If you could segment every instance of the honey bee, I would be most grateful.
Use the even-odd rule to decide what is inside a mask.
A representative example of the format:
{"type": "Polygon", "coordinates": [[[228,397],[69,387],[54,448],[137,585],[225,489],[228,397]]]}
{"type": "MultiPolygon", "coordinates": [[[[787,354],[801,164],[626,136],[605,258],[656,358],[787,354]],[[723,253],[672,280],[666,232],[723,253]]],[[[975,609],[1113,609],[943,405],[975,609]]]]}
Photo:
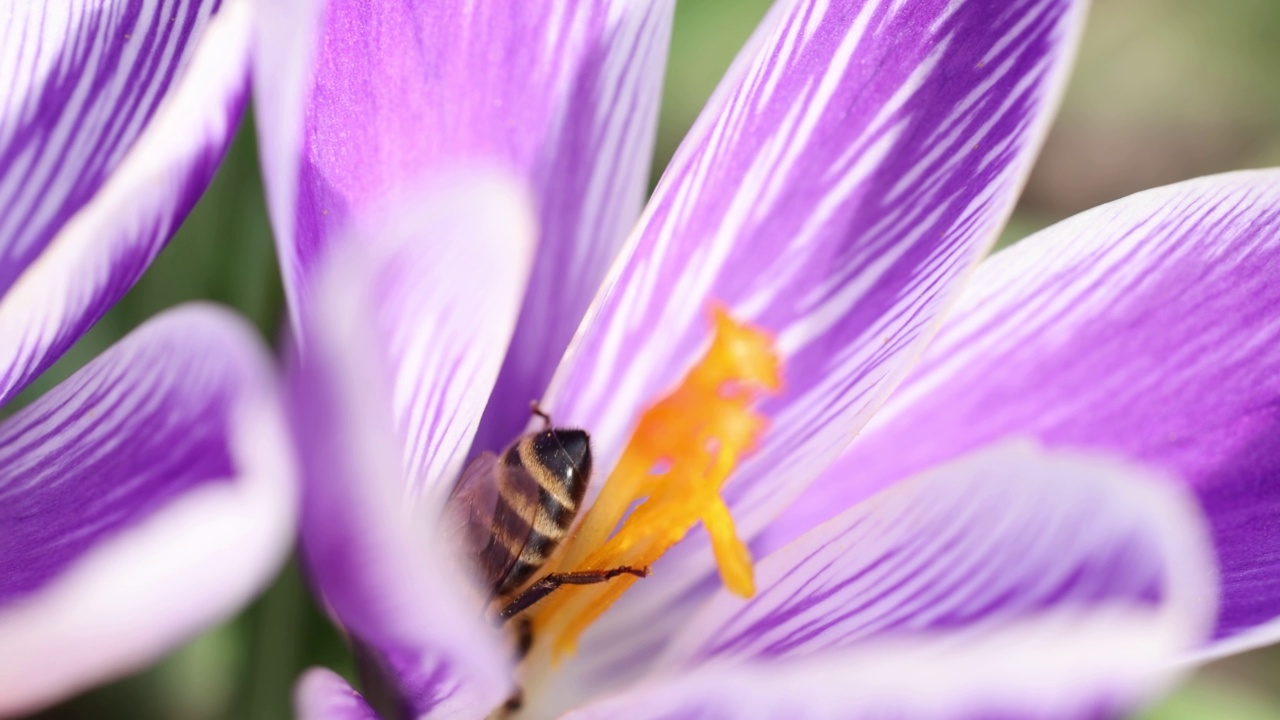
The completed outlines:
{"type": "MultiPolygon", "coordinates": [[[[544,428],[519,438],[500,453],[484,452],[467,465],[447,499],[446,513],[464,552],[475,559],[481,582],[488,594],[485,604],[498,622],[505,623],[564,585],[583,585],[605,582],[623,574],[646,577],[649,568],[621,567],[592,571],[550,573],[536,577],[573,526],[590,479],[592,466],[589,434],[581,429],[553,427],[550,417],[534,403],[531,411],[543,420],[544,428]]],[[[533,639],[528,621],[517,623],[519,655],[526,654],[533,639]]]]}

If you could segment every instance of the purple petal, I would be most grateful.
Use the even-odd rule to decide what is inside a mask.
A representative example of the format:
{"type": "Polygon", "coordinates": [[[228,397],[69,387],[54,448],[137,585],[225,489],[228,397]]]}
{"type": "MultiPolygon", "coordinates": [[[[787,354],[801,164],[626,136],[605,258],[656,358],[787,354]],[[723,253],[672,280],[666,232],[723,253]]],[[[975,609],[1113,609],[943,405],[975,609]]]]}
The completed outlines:
{"type": "Polygon", "coordinates": [[[264,58],[257,65],[258,97],[281,112],[265,115],[262,124],[271,206],[292,306],[303,300],[311,272],[337,228],[387,194],[459,165],[483,162],[512,173],[532,187],[540,221],[540,248],[517,334],[481,444],[502,446],[525,424],[529,400],[540,395],[622,241],[638,215],[645,191],[673,5],[673,0],[602,0],[523,3],[372,3],[356,0],[337,0],[320,12],[313,3],[294,2],[290,10],[272,9],[259,42],[264,58]],[[311,52],[294,28],[311,26],[315,13],[322,14],[313,73],[308,77],[296,59],[311,52]],[[288,37],[294,48],[279,48],[279,37],[288,37]]]}
{"type": "Polygon", "coordinates": [[[650,672],[678,673],[706,663],[793,660],[853,648],[872,640],[950,632],[980,632],[1049,613],[1095,614],[1107,610],[1121,611],[1163,626],[1162,637],[1181,643],[1167,648],[1170,655],[1204,638],[1213,618],[1216,582],[1208,538],[1195,505],[1177,486],[1158,484],[1150,473],[1103,458],[1039,450],[1022,443],[1008,443],[934,469],[855,506],[760,561],[756,566],[757,594],[746,602],[723,589],[691,617],[674,602],[638,611],[636,604],[602,620],[602,641],[589,644],[595,666],[578,671],[576,684],[598,687],[651,666],[650,672]],[[641,628],[666,640],[657,648],[619,638],[641,636],[641,628]]]}
{"type": "Polygon", "coordinates": [[[737,316],[775,332],[784,358],[784,396],[764,406],[773,423],[757,456],[734,475],[727,491],[741,530],[754,533],[846,445],[917,353],[964,273],[989,246],[1007,216],[1045,130],[1079,31],[1082,5],[1068,0],[1030,0],[1015,3],[879,2],[861,3],[783,2],[774,8],[673,160],[620,264],[557,376],[550,404],[560,420],[590,429],[597,440],[599,469],[610,469],[638,412],[683,374],[709,338],[708,306],[719,300],[737,316]]]}
{"type": "Polygon", "coordinates": [[[376,695],[397,706],[390,716],[415,716],[444,708],[490,709],[505,700],[511,680],[506,642],[482,617],[483,597],[475,597],[439,533],[442,495],[459,471],[512,330],[531,256],[533,224],[523,197],[508,185],[489,178],[457,176],[450,187],[429,192],[379,220],[364,222],[336,247],[317,276],[312,301],[303,309],[300,359],[294,379],[294,410],[302,449],[306,487],[302,526],[303,548],[311,578],[334,618],[350,634],[369,676],[388,688],[376,695]]]}
{"type": "MultiPolygon", "coordinates": [[[[299,163],[305,128],[305,108],[325,3],[321,0],[276,0],[256,5],[254,18],[252,80],[255,108],[255,126],[267,205],[275,236],[284,283],[290,292],[297,269],[293,251],[284,253],[286,243],[278,238],[294,238],[296,231],[296,222],[299,163]]],[[[297,310],[291,303],[289,309],[296,328],[297,310]]]]}
{"type": "Polygon", "coordinates": [[[505,176],[458,172],[449,177],[448,184],[428,189],[402,212],[355,228],[347,241],[359,246],[351,265],[367,264],[341,280],[353,294],[373,292],[376,331],[391,370],[394,413],[405,441],[409,491],[415,495],[426,490],[446,492],[460,473],[516,323],[517,309],[530,273],[536,227],[527,194],[505,176]]]}
{"type": "Polygon", "coordinates": [[[929,636],[898,637],[812,658],[709,667],[640,685],[564,716],[566,720],[661,718],[667,720],[718,718],[764,719],[785,718],[864,720],[907,718],[914,720],[1088,720],[1121,716],[1166,688],[1178,673],[1167,664],[1170,641],[1168,628],[1129,615],[1098,612],[1028,620],[978,633],[945,632],[929,636]]]}
{"type": "Polygon", "coordinates": [[[0,425],[0,715],[26,710],[142,666],[239,608],[275,574],[293,539],[296,497],[293,457],[278,398],[275,371],[263,344],[241,320],[213,306],[186,306],[147,323],[61,385],[0,425]]]}
{"type": "Polygon", "coordinates": [[[247,90],[250,21],[248,0],[177,0],[160,9],[129,1],[54,3],[19,1],[0,35],[0,85],[5,88],[0,114],[0,339],[0,402],[9,398],[58,357],[129,288],[163,246],[209,182],[238,122],[247,90]]]}
{"type": "Polygon", "coordinates": [[[187,0],[165,8],[146,8],[142,2],[67,2],[52,4],[25,0],[11,2],[1,45],[8,49],[0,75],[5,79],[6,97],[0,146],[0,281],[1,296],[77,211],[96,194],[142,132],[180,76],[218,3],[187,0]]]}
{"type": "Polygon", "coordinates": [[[295,692],[294,700],[296,720],[381,720],[360,694],[348,685],[344,679],[332,672],[321,668],[311,668],[299,679],[295,692]]]}
{"type": "Polygon", "coordinates": [[[777,526],[775,544],[919,469],[1011,434],[1033,435],[1048,445],[1095,448],[1137,459],[1181,477],[1195,489],[1211,523],[1224,583],[1216,637],[1247,643],[1274,642],[1280,631],[1280,533],[1280,448],[1276,408],[1280,403],[1280,287],[1273,281],[1280,270],[1280,172],[1270,169],[1204,178],[1139,194],[1089,211],[1047,230],[984,263],[937,340],[873,426],[777,526]]]}
{"type": "Polygon", "coordinates": [[[1019,442],[988,449],[934,469],[862,502],[765,558],[757,567],[758,593],[745,603],[723,591],[685,625],[667,659],[678,667],[714,659],[787,658],[847,647],[883,635],[975,628],[1065,608],[1119,607],[1167,617],[1169,623],[1182,623],[1181,634],[1188,645],[1206,634],[1213,618],[1216,581],[1208,537],[1194,502],[1162,477],[1103,458],[1041,451],[1019,442]]]}

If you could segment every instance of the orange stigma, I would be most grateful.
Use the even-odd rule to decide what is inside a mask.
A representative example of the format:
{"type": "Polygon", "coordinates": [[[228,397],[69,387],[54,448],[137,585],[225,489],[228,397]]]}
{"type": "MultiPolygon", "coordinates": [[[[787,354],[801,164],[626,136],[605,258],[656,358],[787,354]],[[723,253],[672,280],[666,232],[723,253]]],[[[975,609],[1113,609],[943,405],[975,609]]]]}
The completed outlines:
{"type": "MultiPolygon", "coordinates": [[[[574,536],[568,541],[558,564],[558,571],[600,570],[622,566],[650,567],[700,521],[708,531],[722,579],[730,590],[747,598],[754,593],[753,566],[749,551],[737,535],[733,519],[720,493],[733,468],[754,449],[768,421],[752,408],[763,395],[776,393],[781,387],[780,362],[768,333],[735,321],[719,306],[712,309],[715,333],[709,349],[675,389],[644,411],[616,466],[574,536]],[[642,501],[625,520],[624,515],[638,501],[642,501]]],[[[604,584],[566,588],[532,609],[537,638],[552,638],[555,657],[574,652],[579,635],[639,578],[625,574],[604,584]]]]}

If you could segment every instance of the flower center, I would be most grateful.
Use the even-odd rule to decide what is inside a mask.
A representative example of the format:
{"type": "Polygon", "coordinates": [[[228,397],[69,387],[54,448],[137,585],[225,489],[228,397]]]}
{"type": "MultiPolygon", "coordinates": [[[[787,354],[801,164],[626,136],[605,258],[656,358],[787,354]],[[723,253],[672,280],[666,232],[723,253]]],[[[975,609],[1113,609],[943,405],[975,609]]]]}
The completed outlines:
{"type": "MultiPolygon", "coordinates": [[[[592,571],[624,566],[648,568],[700,521],[708,531],[721,576],[728,589],[747,598],[754,593],[753,566],[749,551],[737,535],[733,519],[719,492],[734,468],[755,446],[768,421],[752,408],[762,395],[780,390],[780,363],[770,336],[761,330],[736,322],[720,306],[712,309],[715,334],[707,352],[674,390],[644,411],[617,464],[574,536],[566,544],[555,571],[592,571]],[[628,509],[642,499],[641,504],[619,525],[628,509]]],[[[533,608],[534,638],[551,641],[553,658],[574,653],[579,636],[639,578],[625,574],[604,584],[566,588],[533,608]]]]}

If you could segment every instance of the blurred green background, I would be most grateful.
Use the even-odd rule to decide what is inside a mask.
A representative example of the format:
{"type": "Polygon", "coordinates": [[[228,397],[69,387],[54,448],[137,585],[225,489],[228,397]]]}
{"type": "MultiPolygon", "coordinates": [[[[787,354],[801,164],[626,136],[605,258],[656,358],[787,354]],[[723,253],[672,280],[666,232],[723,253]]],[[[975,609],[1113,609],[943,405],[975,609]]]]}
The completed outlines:
{"type": "MultiPolygon", "coordinates": [[[[1099,0],[1093,6],[1077,66],[1062,109],[1002,245],[1073,213],[1135,191],[1209,173],[1280,163],[1280,0],[1099,0]]],[[[41,713],[42,719],[109,718],[208,720],[223,718],[259,720],[289,717],[289,693],[300,670],[317,663],[348,673],[351,665],[340,639],[310,603],[297,568],[291,564],[263,597],[234,619],[210,631],[149,670],[41,713]]],[[[233,306],[253,320],[269,340],[276,337],[284,308],[256,162],[252,119],[247,118],[213,185],[172,242],[136,287],[57,365],[24,394],[28,398],[43,392],[160,309],[194,299],[210,299],[233,306]]],[[[679,0],[654,167],[655,180],[736,51],[768,6],[767,0],[679,0]]],[[[1274,720],[1280,717],[1280,650],[1262,650],[1204,667],[1143,720],[1274,720]]]]}

